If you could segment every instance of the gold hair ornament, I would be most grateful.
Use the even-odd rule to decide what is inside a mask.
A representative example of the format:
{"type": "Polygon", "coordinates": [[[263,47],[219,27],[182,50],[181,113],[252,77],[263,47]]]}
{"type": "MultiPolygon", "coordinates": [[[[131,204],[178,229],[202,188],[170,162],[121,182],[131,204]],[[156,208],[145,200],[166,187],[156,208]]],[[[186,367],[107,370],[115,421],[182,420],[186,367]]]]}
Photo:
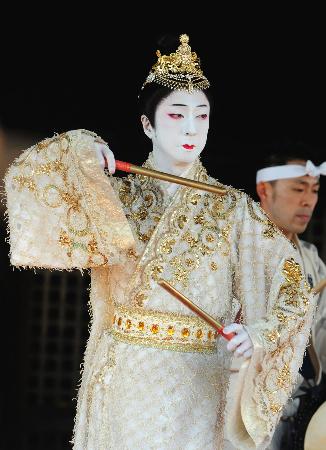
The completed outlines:
{"type": "Polygon", "coordinates": [[[200,66],[200,60],[196,53],[191,51],[191,48],[188,43],[189,41],[189,36],[183,33],[180,37],[180,44],[175,53],[171,53],[170,55],[162,55],[158,49],[156,53],[158,58],[157,62],[153,65],[151,70],[147,78],[142,87],[142,90],[145,85],[154,82],[167,87],[173,90],[185,90],[191,93],[196,90],[203,90],[209,88],[210,84],[207,78],[204,76],[200,66]]]}

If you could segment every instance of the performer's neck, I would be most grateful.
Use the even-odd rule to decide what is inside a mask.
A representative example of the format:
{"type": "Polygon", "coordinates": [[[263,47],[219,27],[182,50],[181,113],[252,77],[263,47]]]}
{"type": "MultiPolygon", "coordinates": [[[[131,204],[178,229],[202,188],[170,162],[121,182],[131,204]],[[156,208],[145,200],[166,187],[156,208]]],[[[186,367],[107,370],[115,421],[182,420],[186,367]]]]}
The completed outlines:
{"type": "Polygon", "coordinates": [[[156,169],[163,172],[178,176],[181,176],[185,172],[192,166],[193,162],[187,162],[177,161],[174,159],[166,157],[168,156],[160,152],[156,152],[153,148],[153,158],[156,169]]]}

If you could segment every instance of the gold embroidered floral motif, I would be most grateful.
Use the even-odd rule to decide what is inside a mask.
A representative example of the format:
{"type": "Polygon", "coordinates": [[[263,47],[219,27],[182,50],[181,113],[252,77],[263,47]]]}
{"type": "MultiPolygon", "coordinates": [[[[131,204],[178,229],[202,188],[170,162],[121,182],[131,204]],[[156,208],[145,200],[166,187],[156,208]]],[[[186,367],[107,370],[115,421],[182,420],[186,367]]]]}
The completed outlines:
{"type": "Polygon", "coordinates": [[[137,260],[138,257],[136,251],[133,249],[129,249],[127,253],[127,256],[132,259],[135,260],[137,260]]]}
{"type": "Polygon", "coordinates": [[[145,244],[149,241],[164,211],[163,195],[158,185],[147,177],[139,176],[130,176],[126,179],[115,179],[113,186],[117,189],[119,197],[124,207],[126,216],[129,222],[134,229],[136,234],[141,242],[145,244]]]}
{"type": "Polygon", "coordinates": [[[128,207],[131,206],[134,200],[134,198],[131,194],[131,184],[130,180],[124,180],[124,182],[121,186],[119,192],[119,196],[121,201],[124,205],[128,207]]]}
{"type": "MultiPolygon", "coordinates": [[[[56,208],[63,207],[65,212],[61,215],[66,217],[65,230],[61,230],[57,240],[59,244],[66,248],[68,257],[71,257],[74,249],[80,249],[88,255],[88,263],[96,256],[103,262],[107,261],[106,257],[98,252],[98,244],[95,235],[91,231],[91,225],[89,217],[82,205],[82,195],[77,193],[79,188],[69,181],[68,172],[70,154],[69,152],[72,141],[69,133],[64,133],[44,140],[36,145],[13,165],[23,172],[27,173],[13,178],[13,182],[18,184],[21,189],[26,188],[34,193],[37,201],[50,208],[56,208]],[[86,239],[79,241],[75,241],[75,237],[86,239]],[[35,158],[35,149],[38,155],[35,158]],[[41,176],[41,182],[38,180],[41,176]],[[48,178],[49,182],[45,183],[48,178]]],[[[101,263],[96,260],[96,265],[101,263]]],[[[90,134],[86,130],[84,134],[90,134]]]]}
{"type": "Polygon", "coordinates": [[[263,231],[263,236],[270,239],[274,238],[275,234],[275,227],[273,225],[269,224],[268,223],[266,227],[263,231]]]}
{"type": "Polygon", "coordinates": [[[278,331],[275,330],[267,333],[266,334],[266,338],[270,341],[274,343],[276,343],[278,338],[281,336],[279,335],[278,331]]]}
{"type": "MultiPolygon", "coordinates": [[[[281,286],[279,295],[284,298],[284,304],[293,308],[295,308],[295,314],[287,314],[276,304],[273,310],[280,324],[288,326],[291,330],[291,321],[294,325],[298,319],[298,317],[303,317],[308,306],[304,303],[306,298],[301,288],[300,283],[302,280],[302,275],[300,265],[292,258],[285,261],[282,269],[282,273],[284,276],[286,281],[281,286]]],[[[270,342],[277,343],[277,331],[275,330],[266,334],[266,337],[270,342]]]]}
{"type": "Polygon", "coordinates": [[[283,270],[283,274],[284,274],[287,281],[294,284],[299,285],[299,284],[303,278],[300,266],[299,264],[295,262],[293,258],[289,259],[291,260],[286,260],[284,264],[283,270]]]}
{"type": "Polygon", "coordinates": [[[87,248],[89,253],[96,253],[98,252],[98,248],[97,243],[95,239],[91,239],[87,245],[87,248]]]}
{"type": "Polygon", "coordinates": [[[274,414],[278,414],[282,409],[282,406],[276,403],[271,403],[270,407],[270,411],[274,414]]]}
{"type": "MultiPolygon", "coordinates": [[[[228,195],[223,196],[213,200],[215,201],[212,204],[211,198],[205,193],[205,201],[208,208],[208,213],[213,219],[217,219],[226,220],[234,210],[238,199],[239,194],[238,194],[235,189],[228,188],[228,195]]],[[[218,186],[223,186],[219,183],[214,183],[218,186]]]]}
{"type": "Polygon", "coordinates": [[[78,196],[70,192],[60,192],[62,198],[73,210],[78,211],[80,210],[80,204],[81,196],[78,196]]]}
{"type": "Polygon", "coordinates": [[[263,332],[264,337],[268,343],[268,348],[270,352],[266,357],[264,361],[266,371],[268,366],[268,377],[257,381],[257,397],[262,398],[262,404],[261,409],[267,421],[270,421],[270,414],[276,415],[280,413],[286,397],[287,397],[293,381],[293,373],[291,373],[291,367],[295,352],[296,340],[297,333],[301,332],[305,324],[304,320],[307,309],[304,301],[310,302],[305,294],[302,273],[299,264],[292,258],[285,261],[281,270],[284,280],[280,288],[279,299],[272,310],[272,314],[277,320],[278,324],[275,329],[263,332]]]}
{"type": "Polygon", "coordinates": [[[180,229],[183,229],[185,225],[187,222],[187,217],[184,215],[180,215],[178,218],[178,225],[180,229]]]}
{"type": "Polygon", "coordinates": [[[140,292],[137,293],[135,297],[136,304],[139,306],[143,306],[143,305],[145,301],[148,297],[145,293],[140,291],[140,292]]]}
{"type": "Polygon", "coordinates": [[[217,271],[218,267],[216,263],[215,262],[211,262],[210,265],[211,270],[213,271],[217,271]]]}
{"type": "Polygon", "coordinates": [[[59,239],[59,243],[64,246],[70,246],[72,245],[72,241],[69,237],[66,232],[62,231],[60,234],[59,239]]]}
{"type": "MultiPolygon", "coordinates": [[[[119,182],[117,186],[120,198],[124,205],[125,213],[140,242],[147,244],[144,254],[139,260],[138,266],[130,283],[130,295],[136,305],[144,305],[145,298],[141,296],[151,288],[151,280],[157,281],[163,273],[168,281],[175,285],[188,286],[191,273],[198,268],[201,260],[208,255],[212,255],[216,252],[225,256],[229,255],[229,235],[231,228],[231,223],[224,223],[223,227],[219,228],[219,220],[225,220],[234,209],[238,198],[236,193],[232,191],[226,200],[220,201],[214,194],[198,193],[189,188],[181,187],[173,199],[171,206],[167,207],[166,199],[158,181],[147,177],[129,176],[127,180],[119,182]],[[218,204],[218,213],[212,213],[211,208],[212,203],[218,204]],[[141,216],[145,204],[146,220],[142,221],[141,216]],[[155,234],[159,225],[161,233],[155,234]]],[[[194,167],[194,179],[201,181],[207,180],[207,174],[199,162],[194,167]]],[[[210,270],[217,270],[214,265],[207,265],[210,270]]],[[[145,163],[145,167],[150,167],[150,159],[145,163]]]]}
{"type": "Polygon", "coordinates": [[[194,223],[197,224],[203,224],[205,223],[204,218],[204,214],[203,212],[198,215],[194,216],[194,223]]]}
{"type": "Polygon", "coordinates": [[[45,174],[49,175],[53,172],[58,172],[62,175],[66,176],[67,172],[67,169],[65,165],[60,160],[56,160],[44,164],[40,164],[35,166],[34,170],[34,174],[36,175],[45,174]]]}
{"type": "Polygon", "coordinates": [[[226,225],[223,229],[222,227],[221,233],[222,237],[226,240],[228,239],[231,227],[229,223],[228,225],[226,225]]]}
{"type": "Polygon", "coordinates": [[[163,240],[160,245],[159,251],[163,253],[169,254],[173,252],[172,251],[173,247],[176,242],[175,239],[172,239],[168,238],[164,240],[163,240]]]}
{"type": "Polygon", "coordinates": [[[194,194],[190,196],[189,200],[191,204],[196,205],[197,205],[199,200],[201,199],[201,195],[199,194],[194,194]]]}
{"type": "Polygon", "coordinates": [[[215,240],[215,236],[213,234],[209,233],[206,235],[206,240],[210,243],[214,242],[215,240]]]}
{"type": "Polygon", "coordinates": [[[17,183],[18,184],[20,189],[25,188],[29,189],[31,191],[35,191],[36,189],[36,185],[32,177],[22,176],[17,176],[13,178],[13,181],[17,183]]]}
{"type": "Polygon", "coordinates": [[[290,384],[290,370],[288,364],[284,364],[283,368],[280,370],[277,379],[277,383],[280,388],[285,389],[283,388],[288,388],[290,384]]]}
{"type": "Polygon", "coordinates": [[[163,267],[161,266],[154,266],[152,270],[152,277],[156,282],[160,278],[163,271],[163,267]]]}
{"type": "Polygon", "coordinates": [[[190,248],[196,247],[198,243],[198,238],[193,237],[189,231],[188,231],[180,238],[185,241],[189,244],[190,248]]]}

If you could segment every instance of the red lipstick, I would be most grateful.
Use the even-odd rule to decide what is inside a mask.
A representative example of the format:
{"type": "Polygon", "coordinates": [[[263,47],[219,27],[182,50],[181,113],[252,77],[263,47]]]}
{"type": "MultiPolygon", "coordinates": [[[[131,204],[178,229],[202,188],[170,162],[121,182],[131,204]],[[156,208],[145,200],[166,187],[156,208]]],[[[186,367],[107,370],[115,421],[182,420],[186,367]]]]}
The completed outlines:
{"type": "Polygon", "coordinates": [[[188,150],[192,150],[195,146],[195,145],[184,144],[183,147],[188,150]]]}

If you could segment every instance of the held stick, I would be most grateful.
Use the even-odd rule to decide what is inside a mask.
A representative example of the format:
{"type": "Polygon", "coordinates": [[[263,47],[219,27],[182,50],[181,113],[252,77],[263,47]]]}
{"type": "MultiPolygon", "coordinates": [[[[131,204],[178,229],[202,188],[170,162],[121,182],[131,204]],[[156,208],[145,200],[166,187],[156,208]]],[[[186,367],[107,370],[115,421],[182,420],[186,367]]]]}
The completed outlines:
{"type": "Polygon", "coordinates": [[[233,333],[226,334],[223,331],[224,326],[217,321],[211,316],[204,311],[196,305],[190,300],[178,291],[166,281],[163,279],[158,280],[158,284],[187,307],[191,310],[198,316],[210,325],[222,335],[225,339],[230,340],[236,335],[233,333]]]}
{"type": "Polygon", "coordinates": [[[130,163],[116,160],[116,169],[119,170],[132,173],[155,178],[170,182],[180,184],[189,187],[210,192],[221,195],[226,195],[226,189],[222,188],[212,185],[189,179],[154,170],[134,165],[130,163]]]}

